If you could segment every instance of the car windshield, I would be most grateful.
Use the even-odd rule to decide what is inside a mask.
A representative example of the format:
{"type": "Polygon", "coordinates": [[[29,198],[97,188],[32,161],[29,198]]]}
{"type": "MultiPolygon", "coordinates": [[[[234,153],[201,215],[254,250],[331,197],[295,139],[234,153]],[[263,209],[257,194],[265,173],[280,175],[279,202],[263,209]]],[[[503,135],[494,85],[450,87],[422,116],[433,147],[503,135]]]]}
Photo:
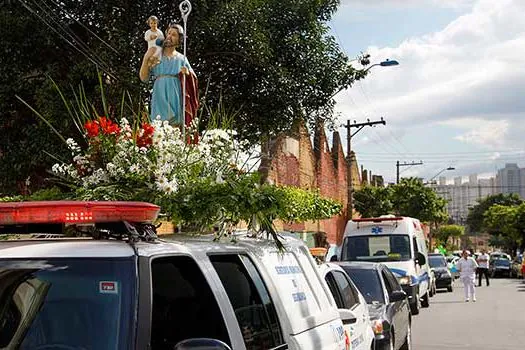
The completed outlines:
{"type": "Polygon", "coordinates": [[[429,263],[430,267],[434,268],[441,267],[446,267],[447,265],[445,259],[441,256],[429,256],[429,263]]]}
{"type": "Polygon", "coordinates": [[[501,259],[496,259],[494,262],[495,265],[502,266],[510,266],[510,261],[506,259],[500,258],[501,259]]]}
{"type": "Polygon", "coordinates": [[[360,236],[346,237],[343,245],[342,258],[343,261],[372,261],[376,262],[395,261],[406,261],[411,259],[411,255],[410,240],[408,235],[397,235],[360,236]]]}
{"type": "Polygon", "coordinates": [[[94,349],[130,349],[133,336],[131,323],[134,318],[135,288],[134,278],[136,271],[134,257],[114,259],[90,259],[0,260],[0,349],[18,349],[22,350],[49,349],[87,350],[94,349]]]}
{"type": "Polygon", "coordinates": [[[345,271],[350,277],[359,290],[363,295],[365,299],[368,304],[377,303],[384,304],[384,295],[381,282],[378,275],[377,271],[372,269],[364,269],[354,268],[346,266],[342,266],[345,271]]]}

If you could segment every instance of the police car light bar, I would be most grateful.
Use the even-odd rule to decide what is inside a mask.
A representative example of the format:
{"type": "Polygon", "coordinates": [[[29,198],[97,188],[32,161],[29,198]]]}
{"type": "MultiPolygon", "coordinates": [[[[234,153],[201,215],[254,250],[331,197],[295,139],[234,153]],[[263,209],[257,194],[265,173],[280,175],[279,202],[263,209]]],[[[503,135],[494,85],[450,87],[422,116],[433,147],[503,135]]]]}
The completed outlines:
{"type": "Polygon", "coordinates": [[[373,222],[392,221],[398,221],[403,220],[403,217],[381,217],[377,218],[362,218],[352,219],[352,221],[357,222],[373,222]]]}
{"type": "Polygon", "coordinates": [[[6,225],[60,223],[67,224],[117,222],[124,221],[138,223],[150,223],[156,219],[160,211],[160,207],[151,203],[141,202],[105,201],[35,201],[33,202],[12,202],[0,203],[0,225],[6,225]]]}

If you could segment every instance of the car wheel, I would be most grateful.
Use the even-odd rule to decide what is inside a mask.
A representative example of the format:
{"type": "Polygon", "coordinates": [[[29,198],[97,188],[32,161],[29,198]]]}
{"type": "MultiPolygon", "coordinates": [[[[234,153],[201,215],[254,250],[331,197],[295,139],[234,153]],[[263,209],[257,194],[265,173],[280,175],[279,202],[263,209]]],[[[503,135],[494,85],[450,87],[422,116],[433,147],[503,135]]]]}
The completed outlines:
{"type": "Polygon", "coordinates": [[[420,302],[418,297],[416,295],[415,301],[416,299],[416,301],[410,304],[410,310],[412,315],[417,315],[419,314],[420,306],[420,302]]]}
{"type": "Polygon", "coordinates": [[[424,308],[428,308],[430,305],[429,294],[428,290],[423,297],[421,302],[421,306],[424,308]]]}
{"type": "Polygon", "coordinates": [[[411,324],[409,323],[407,331],[407,335],[406,336],[405,341],[402,346],[401,349],[402,350],[410,350],[412,349],[411,340],[411,324]]]}
{"type": "Polygon", "coordinates": [[[388,347],[389,350],[395,350],[394,345],[395,344],[394,333],[392,329],[390,336],[388,347]]]}
{"type": "Polygon", "coordinates": [[[448,286],[447,287],[447,292],[453,292],[453,287],[452,283],[448,286]]]}

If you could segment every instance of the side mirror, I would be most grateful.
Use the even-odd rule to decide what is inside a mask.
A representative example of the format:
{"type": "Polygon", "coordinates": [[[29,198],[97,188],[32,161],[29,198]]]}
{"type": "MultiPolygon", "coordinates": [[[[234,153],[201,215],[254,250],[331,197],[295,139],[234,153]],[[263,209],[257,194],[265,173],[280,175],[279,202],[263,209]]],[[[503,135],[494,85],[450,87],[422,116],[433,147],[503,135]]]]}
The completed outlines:
{"type": "Polygon", "coordinates": [[[339,314],[342,321],[343,325],[352,324],[356,322],[357,320],[357,318],[355,314],[351,311],[347,309],[339,309],[339,314]]]}
{"type": "Polygon", "coordinates": [[[400,290],[394,290],[389,296],[390,303],[391,302],[396,302],[404,300],[407,298],[407,294],[404,291],[400,290]]]}
{"type": "Polygon", "coordinates": [[[193,338],[191,339],[187,339],[182,341],[178,343],[174,346],[174,350],[232,350],[229,346],[223,342],[219,340],[207,338],[193,338]]]}
{"type": "Polygon", "coordinates": [[[338,259],[337,255],[333,255],[330,259],[330,262],[337,262],[338,260],[338,259]]]}
{"type": "Polygon", "coordinates": [[[420,252],[418,252],[416,256],[416,262],[421,266],[422,266],[426,264],[426,259],[424,255],[420,252]]]}

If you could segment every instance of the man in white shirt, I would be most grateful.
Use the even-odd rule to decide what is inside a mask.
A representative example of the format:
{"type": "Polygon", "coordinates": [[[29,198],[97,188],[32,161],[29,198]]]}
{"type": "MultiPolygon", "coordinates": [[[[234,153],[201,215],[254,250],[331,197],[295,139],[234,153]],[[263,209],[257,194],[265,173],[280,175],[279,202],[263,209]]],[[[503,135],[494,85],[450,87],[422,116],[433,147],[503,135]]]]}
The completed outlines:
{"type": "Polygon", "coordinates": [[[489,286],[489,275],[488,277],[489,261],[490,257],[489,256],[484,249],[478,257],[477,262],[479,267],[478,270],[478,287],[481,287],[482,283],[482,275],[484,275],[486,280],[486,286],[489,286]]]}
{"type": "Polygon", "coordinates": [[[462,258],[456,263],[456,267],[460,273],[460,278],[464,285],[465,299],[466,302],[469,302],[469,297],[472,297],[473,302],[477,301],[476,300],[475,291],[475,276],[476,270],[478,266],[476,262],[473,258],[469,256],[469,252],[467,250],[463,250],[462,254],[462,258]]]}

